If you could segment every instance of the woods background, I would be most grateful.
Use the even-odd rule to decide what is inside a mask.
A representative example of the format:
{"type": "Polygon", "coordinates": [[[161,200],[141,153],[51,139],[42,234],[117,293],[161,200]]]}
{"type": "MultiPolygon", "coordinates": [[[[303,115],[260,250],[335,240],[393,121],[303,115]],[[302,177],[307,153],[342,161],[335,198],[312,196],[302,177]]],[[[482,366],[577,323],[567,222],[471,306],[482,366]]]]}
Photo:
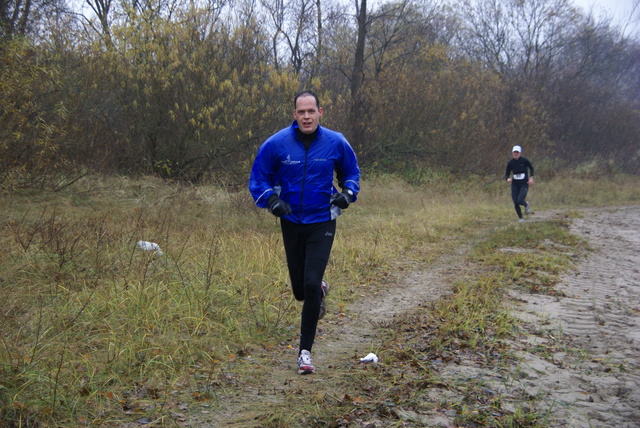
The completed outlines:
{"type": "Polygon", "coordinates": [[[294,93],[301,88],[317,90],[325,110],[324,125],[343,132],[355,148],[365,173],[395,172],[414,182],[436,175],[501,177],[512,145],[518,143],[544,176],[567,172],[588,174],[637,173],[640,159],[640,49],[638,1],[626,25],[614,24],[609,17],[586,14],[567,0],[461,0],[450,2],[422,0],[379,1],[355,0],[89,0],[0,0],[0,187],[60,187],[87,173],[153,174],[172,179],[244,186],[255,151],[268,135],[290,123],[294,93]]]}

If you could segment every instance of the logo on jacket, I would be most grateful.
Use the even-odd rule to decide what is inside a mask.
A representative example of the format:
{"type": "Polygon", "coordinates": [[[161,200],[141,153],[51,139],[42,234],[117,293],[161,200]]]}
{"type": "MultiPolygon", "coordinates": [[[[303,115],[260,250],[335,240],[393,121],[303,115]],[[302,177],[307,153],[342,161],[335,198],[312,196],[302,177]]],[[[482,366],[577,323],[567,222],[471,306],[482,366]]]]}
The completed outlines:
{"type": "Polygon", "coordinates": [[[281,162],[286,165],[292,165],[301,163],[301,161],[292,161],[290,157],[290,155],[288,155],[286,159],[282,161],[281,162]]]}

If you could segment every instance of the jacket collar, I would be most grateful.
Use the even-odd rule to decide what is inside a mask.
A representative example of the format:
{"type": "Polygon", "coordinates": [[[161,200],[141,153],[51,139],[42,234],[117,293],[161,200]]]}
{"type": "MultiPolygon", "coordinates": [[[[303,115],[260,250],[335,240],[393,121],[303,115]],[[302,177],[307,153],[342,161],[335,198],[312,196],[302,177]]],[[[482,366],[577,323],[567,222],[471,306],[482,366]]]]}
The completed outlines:
{"type": "MultiPolygon", "coordinates": [[[[290,131],[295,137],[296,133],[296,129],[298,129],[299,128],[297,123],[298,122],[294,120],[291,125],[290,127],[290,131]]],[[[324,132],[324,127],[323,129],[322,125],[318,125],[317,132],[317,136],[321,136],[324,132]]]]}

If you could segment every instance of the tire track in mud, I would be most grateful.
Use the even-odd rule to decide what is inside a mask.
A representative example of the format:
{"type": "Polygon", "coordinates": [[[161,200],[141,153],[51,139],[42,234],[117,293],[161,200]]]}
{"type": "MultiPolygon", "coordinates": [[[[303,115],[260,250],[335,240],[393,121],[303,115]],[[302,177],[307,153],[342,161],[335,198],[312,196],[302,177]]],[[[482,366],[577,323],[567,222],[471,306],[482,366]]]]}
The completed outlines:
{"type": "Polygon", "coordinates": [[[548,411],[545,427],[640,427],[640,206],[612,209],[591,209],[582,212],[583,217],[573,221],[572,232],[585,238],[593,250],[578,265],[576,269],[565,275],[556,288],[564,297],[519,295],[529,303],[524,308],[526,314],[520,317],[547,332],[544,337],[530,337],[529,344],[535,346],[541,344],[554,349],[553,354],[544,358],[522,350],[523,364],[521,368],[527,378],[521,382],[530,395],[540,394],[548,411]],[[568,349],[563,349],[558,343],[565,343],[568,349]]]}

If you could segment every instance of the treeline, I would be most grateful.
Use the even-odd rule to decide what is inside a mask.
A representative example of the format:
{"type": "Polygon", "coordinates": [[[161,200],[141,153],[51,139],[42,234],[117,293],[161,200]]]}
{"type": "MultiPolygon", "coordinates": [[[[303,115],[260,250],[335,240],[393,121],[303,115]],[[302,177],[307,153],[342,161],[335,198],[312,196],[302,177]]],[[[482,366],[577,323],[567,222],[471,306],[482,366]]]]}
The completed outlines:
{"type": "Polygon", "coordinates": [[[0,187],[59,185],[89,171],[131,174],[151,174],[195,182],[213,181],[225,184],[244,184],[256,148],[268,135],[290,123],[294,92],[305,87],[319,93],[325,109],[324,124],[346,134],[367,171],[440,171],[464,175],[500,174],[512,144],[519,144],[546,174],[590,165],[611,172],[638,173],[640,160],[640,42],[631,18],[625,32],[608,18],[585,14],[566,0],[459,0],[447,4],[434,0],[405,0],[369,3],[365,0],[90,0],[68,4],[61,0],[2,0],[0,7],[0,187]]]}

